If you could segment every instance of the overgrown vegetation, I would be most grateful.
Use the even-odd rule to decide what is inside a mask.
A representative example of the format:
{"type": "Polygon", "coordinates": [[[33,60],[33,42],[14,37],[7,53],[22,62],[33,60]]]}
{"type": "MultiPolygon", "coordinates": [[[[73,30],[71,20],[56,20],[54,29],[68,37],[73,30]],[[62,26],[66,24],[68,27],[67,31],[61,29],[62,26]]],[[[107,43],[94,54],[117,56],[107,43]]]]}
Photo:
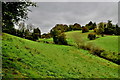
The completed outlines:
{"type": "Polygon", "coordinates": [[[89,39],[92,40],[96,39],[96,34],[94,33],[89,33],[88,36],[89,39]]]}

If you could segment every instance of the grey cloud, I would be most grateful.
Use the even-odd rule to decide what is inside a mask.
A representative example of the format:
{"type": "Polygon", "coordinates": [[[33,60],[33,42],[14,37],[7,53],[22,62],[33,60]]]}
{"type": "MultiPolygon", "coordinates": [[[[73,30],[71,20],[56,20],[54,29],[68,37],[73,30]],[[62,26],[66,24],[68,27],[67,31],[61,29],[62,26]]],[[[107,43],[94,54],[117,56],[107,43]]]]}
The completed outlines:
{"type": "Polygon", "coordinates": [[[32,12],[28,14],[28,15],[30,19],[27,21],[25,22],[30,23],[31,23],[35,24],[40,27],[40,28],[42,31],[42,33],[48,32],[51,28],[55,26],[55,24],[59,24],[57,23],[64,24],[74,24],[76,22],[82,25],[84,25],[88,23],[89,21],[98,22],[96,23],[103,21],[111,20],[115,23],[117,23],[118,17],[118,6],[117,2],[39,2],[37,3],[38,7],[34,8],[31,8],[32,12]]]}

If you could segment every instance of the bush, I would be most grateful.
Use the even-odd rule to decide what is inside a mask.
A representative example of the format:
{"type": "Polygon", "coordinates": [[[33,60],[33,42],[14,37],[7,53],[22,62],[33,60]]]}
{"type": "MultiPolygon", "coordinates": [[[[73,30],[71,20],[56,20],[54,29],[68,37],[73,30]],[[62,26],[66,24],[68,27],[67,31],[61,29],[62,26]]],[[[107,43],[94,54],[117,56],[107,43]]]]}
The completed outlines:
{"type": "Polygon", "coordinates": [[[120,64],[120,62],[118,61],[120,61],[119,57],[118,53],[119,55],[119,53],[109,51],[105,51],[103,52],[102,52],[100,56],[115,63],[120,64]]]}
{"type": "Polygon", "coordinates": [[[96,39],[96,34],[94,33],[89,33],[88,36],[89,39],[92,40],[96,39]]]}
{"type": "Polygon", "coordinates": [[[45,34],[47,33],[45,33],[41,35],[41,38],[51,38],[51,34],[49,33],[45,34]]]}
{"type": "Polygon", "coordinates": [[[83,45],[79,45],[79,48],[86,50],[89,50],[90,51],[92,47],[92,44],[81,44],[83,45]]]}
{"type": "Polygon", "coordinates": [[[34,38],[32,35],[27,35],[26,37],[25,35],[25,39],[33,40],[37,40],[35,39],[34,38]]]}
{"type": "Polygon", "coordinates": [[[58,36],[58,44],[60,44],[67,45],[67,41],[66,40],[65,35],[66,34],[62,33],[58,36]]]}
{"type": "Polygon", "coordinates": [[[83,27],[82,29],[82,33],[89,32],[89,29],[87,27],[83,27]]]}
{"type": "Polygon", "coordinates": [[[58,44],[58,36],[53,36],[53,40],[55,44],[58,44]]]}
{"type": "Polygon", "coordinates": [[[35,41],[39,39],[39,34],[37,33],[32,33],[33,39],[33,41],[35,41]]]}
{"type": "Polygon", "coordinates": [[[100,48],[96,47],[94,47],[89,51],[93,54],[99,56],[101,56],[101,53],[105,51],[104,50],[100,48]]]}
{"type": "Polygon", "coordinates": [[[64,33],[63,33],[59,30],[51,30],[51,34],[53,38],[54,43],[56,44],[67,45],[67,41],[64,33]]]}
{"type": "Polygon", "coordinates": [[[94,28],[94,32],[97,32],[97,28],[94,28]]]}

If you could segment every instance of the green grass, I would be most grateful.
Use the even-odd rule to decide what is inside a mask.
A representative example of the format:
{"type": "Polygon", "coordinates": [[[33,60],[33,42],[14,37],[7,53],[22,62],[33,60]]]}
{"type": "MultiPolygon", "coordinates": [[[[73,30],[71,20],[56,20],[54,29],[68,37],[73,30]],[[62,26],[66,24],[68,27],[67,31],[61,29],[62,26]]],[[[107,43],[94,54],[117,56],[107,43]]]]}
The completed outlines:
{"type": "Polygon", "coordinates": [[[85,44],[83,43],[87,44],[90,43],[94,45],[95,46],[102,48],[105,50],[113,52],[118,52],[118,37],[120,36],[108,36],[106,35],[103,37],[98,36],[101,37],[94,40],[89,40],[87,37],[89,32],[90,33],[94,31],[86,32],[88,33],[83,33],[80,31],[70,31],[72,32],[67,32],[66,35],[68,40],[69,38],[68,42],[71,44],[75,44],[73,45],[78,44],[85,44]]]}
{"type": "Polygon", "coordinates": [[[3,34],[2,48],[3,60],[3,78],[117,78],[118,76],[118,65],[104,59],[98,57],[91,54],[87,54],[90,52],[80,49],[78,49],[72,46],[57,45],[51,44],[47,44],[40,42],[36,42],[24,39],[17,37],[4,33],[3,34]]]}
{"type": "Polygon", "coordinates": [[[119,43],[118,41],[118,37],[120,36],[106,35],[103,37],[102,37],[99,35],[96,36],[100,38],[98,38],[94,40],[89,40],[87,37],[89,33],[94,32],[92,31],[86,33],[82,33],[81,31],[70,31],[72,32],[67,32],[66,35],[67,35],[68,43],[77,47],[82,48],[86,50],[86,49],[90,51],[90,53],[95,54],[96,54],[95,50],[100,50],[98,51],[103,50],[105,51],[101,53],[97,52],[98,54],[106,59],[107,59],[116,63],[119,64],[119,58],[117,57],[120,57],[118,52],[120,51],[118,51],[118,43],[119,43]]]}
{"type": "MultiPolygon", "coordinates": [[[[88,33],[94,32],[92,31],[86,33],[82,33],[82,31],[68,31],[70,32],[65,32],[68,44],[76,46],[76,43],[82,43],[88,41],[90,40],[87,38],[88,33]]],[[[40,42],[45,42],[46,41],[50,43],[54,43],[53,40],[53,38],[49,38],[47,39],[39,39],[40,42]]]]}
{"type": "Polygon", "coordinates": [[[40,39],[37,41],[42,42],[46,42],[53,43],[53,38],[47,38],[49,39],[44,38],[46,39],[40,39]]]}
{"type": "MultiPolygon", "coordinates": [[[[82,31],[72,31],[64,33],[66,34],[66,37],[69,45],[70,44],[76,46],[78,45],[76,44],[89,44],[89,43],[94,45],[95,46],[102,48],[105,50],[113,52],[118,52],[118,37],[120,36],[115,36],[111,35],[110,37],[110,35],[106,35],[103,37],[102,37],[98,35],[97,36],[97,37],[101,37],[94,40],[90,40],[87,38],[88,34],[93,32],[91,29],[90,31],[86,33],[82,33],[82,31]]],[[[47,39],[40,39],[39,41],[43,42],[46,41],[50,43],[53,43],[53,39],[51,38],[47,39]]]]}
{"type": "Polygon", "coordinates": [[[69,31],[71,32],[66,32],[66,35],[68,39],[72,39],[72,40],[80,42],[84,42],[89,40],[87,37],[88,33],[90,33],[94,31],[86,32],[87,33],[82,33],[82,31],[69,31]]]}
{"type": "Polygon", "coordinates": [[[106,37],[102,37],[95,40],[89,41],[90,44],[91,42],[95,44],[95,45],[100,47],[104,49],[109,51],[118,52],[118,36],[104,36],[106,37]]]}

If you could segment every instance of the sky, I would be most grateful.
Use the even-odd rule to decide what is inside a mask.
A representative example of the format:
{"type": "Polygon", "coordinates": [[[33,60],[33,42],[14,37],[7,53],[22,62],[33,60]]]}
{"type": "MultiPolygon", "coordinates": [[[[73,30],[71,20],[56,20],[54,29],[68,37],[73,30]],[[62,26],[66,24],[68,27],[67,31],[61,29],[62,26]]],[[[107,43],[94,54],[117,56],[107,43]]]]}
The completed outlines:
{"type": "MultiPolygon", "coordinates": [[[[29,8],[33,11],[31,12],[29,12],[28,15],[29,19],[25,22],[28,24],[34,24],[35,26],[40,28],[42,33],[46,33],[50,31],[50,29],[56,25],[57,24],[67,24],[67,25],[71,24],[78,23],[83,26],[89,22],[90,21],[98,23],[101,22],[106,22],[111,19],[114,24],[118,23],[118,3],[116,2],[35,2],[37,3],[37,7],[31,8],[33,7],[29,8]]],[[[68,0],[63,0],[66,1],[70,1],[68,0]]]]}

